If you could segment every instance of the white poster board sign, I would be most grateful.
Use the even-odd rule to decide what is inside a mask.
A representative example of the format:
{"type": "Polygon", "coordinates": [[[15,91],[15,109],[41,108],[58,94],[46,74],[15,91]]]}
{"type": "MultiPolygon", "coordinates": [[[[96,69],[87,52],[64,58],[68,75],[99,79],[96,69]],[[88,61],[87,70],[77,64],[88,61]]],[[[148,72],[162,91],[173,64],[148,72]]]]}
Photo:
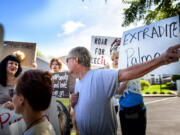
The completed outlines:
{"type": "MultiPolygon", "coordinates": [[[[175,17],[168,18],[149,25],[137,28],[127,31],[124,32],[123,35],[120,47],[118,48],[120,49],[119,54],[119,63],[118,68],[121,69],[126,68],[133,65],[147,61],[160,56],[163,53],[171,46],[175,45],[180,43],[180,31],[179,16],[175,16],[175,17]]],[[[164,74],[162,73],[171,74],[180,74],[180,62],[176,62],[178,63],[174,63],[164,66],[163,66],[151,72],[151,74],[164,74]]]]}
{"type": "Polygon", "coordinates": [[[92,36],[91,43],[91,52],[92,60],[91,62],[92,66],[103,67],[105,66],[103,65],[109,64],[111,63],[108,63],[112,54],[114,50],[116,50],[119,45],[120,45],[121,39],[122,38],[114,37],[97,36],[92,36]]]}

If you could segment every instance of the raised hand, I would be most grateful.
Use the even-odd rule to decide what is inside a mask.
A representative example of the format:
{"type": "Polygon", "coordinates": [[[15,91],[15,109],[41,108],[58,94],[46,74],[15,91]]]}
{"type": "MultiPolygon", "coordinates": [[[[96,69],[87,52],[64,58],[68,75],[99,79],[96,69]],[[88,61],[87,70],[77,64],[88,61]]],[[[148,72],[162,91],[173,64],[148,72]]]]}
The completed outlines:
{"type": "Polygon", "coordinates": [[[175,62],[177,62],[179,60],[180,56],[180,44],[178,44],[169,48],[168,49],[168,50],[159,57],[163,60],[164,64],[169,64],[175,62]]]}

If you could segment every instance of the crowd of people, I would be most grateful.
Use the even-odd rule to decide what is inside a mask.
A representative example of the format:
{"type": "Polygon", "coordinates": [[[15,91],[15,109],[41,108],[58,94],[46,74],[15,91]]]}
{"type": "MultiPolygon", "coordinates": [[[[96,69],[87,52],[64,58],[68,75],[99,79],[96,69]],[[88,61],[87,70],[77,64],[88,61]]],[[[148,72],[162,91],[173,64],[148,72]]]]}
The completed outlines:
{"type": "MultiPolygon", "coordinates": [[[[144,104],[142,95],[140,93],[140,83],[138,78],[161,66],[166,65],[179,60],[180,56],[180,44],[168,48],[168,50],[159,57],[152,60],[123,69],[117,69],[118,61],[118,52],[112,56],[113,66],[114,69],[91,69],[91,56],[89,51],[84,47],[77,47],[72,49],[67,56],[67,65],[70,73],[75,74],[78,79],[77,79],[74,92],[71,96],[71,108],[74,109],[77,127],[81,135],[117,135],[117,129],[118,127],[116,113],[117,103],[114,108],[113,101],[113,97],[116,101],[117,95],[121,95],[118,98],[120,106],[119,112],[122,134],[125,135],[135,134],[144,135],[146,134],[146,107],[144,104]]],[[[0,107],[7,108],[14,111],[18,114],[21,114],[26,124],[26,128],[23,133],[25,135],[52,135],[56,134],[50,122],[44,117],[43,112],[49,107],[51,100],[53,88],[52,75],[49,71],[43,71],[36,69],[29,70],[22,73],[21,62],[17,56],[13,55],[9,55],[0,62],[0,107]]],[[[57,59],[52,59],[50,63],[50,68],[53,73],[61,71],[62,63],[57,59]]]]}

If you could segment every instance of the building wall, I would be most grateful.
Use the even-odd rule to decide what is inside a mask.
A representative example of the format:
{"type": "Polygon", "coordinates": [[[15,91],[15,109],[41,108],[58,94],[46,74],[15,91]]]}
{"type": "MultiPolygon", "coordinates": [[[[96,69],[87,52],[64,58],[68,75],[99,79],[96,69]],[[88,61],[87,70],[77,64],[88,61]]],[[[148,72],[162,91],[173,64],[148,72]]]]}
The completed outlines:
{"type": "Polygon", "coordinates": [[[41,58],[37,57],[36,59],[37,65],[37,69],[46,70],[50,71],[48,70],[50,70],[49,66],[49,62],[44,60],[41,58]]]}

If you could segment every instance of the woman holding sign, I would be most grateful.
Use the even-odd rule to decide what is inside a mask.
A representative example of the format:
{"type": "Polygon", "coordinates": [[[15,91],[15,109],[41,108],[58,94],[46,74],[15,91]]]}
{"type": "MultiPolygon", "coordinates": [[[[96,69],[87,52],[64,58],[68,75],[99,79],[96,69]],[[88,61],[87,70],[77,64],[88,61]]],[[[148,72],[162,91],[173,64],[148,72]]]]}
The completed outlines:
{"type": "MultiPolygon", "coordinates": [[[[70,133],[70,115],[67,109],[63,103],[59,100],[59,99],[58,97],[56,101],[57,105],[58,113],[59,120],[60,130],[62,135],[69,135],[70,133]]],[[[50,68],[53,73],[57,73],[60,72],[61,68],[62,70],[62,63],[60,59],[58,58],[53,58],[52,60],[51,58],[50,64],[50,68]]],[[[54,95],[56,96],[55,90],[53,94],[54,95]]]]}
{"type": "Polygon", "coordinates": [[[16,78],[18,77],[22,70],[21,65],[21,63],[17,56],[11,55],[6,56],[1,62],[0,65],[0,104],[7,108],[12,109],[12,103],[10,102],[12,97],[12,92],[13,94],[14,87],[16,83],[16,78]]]}

